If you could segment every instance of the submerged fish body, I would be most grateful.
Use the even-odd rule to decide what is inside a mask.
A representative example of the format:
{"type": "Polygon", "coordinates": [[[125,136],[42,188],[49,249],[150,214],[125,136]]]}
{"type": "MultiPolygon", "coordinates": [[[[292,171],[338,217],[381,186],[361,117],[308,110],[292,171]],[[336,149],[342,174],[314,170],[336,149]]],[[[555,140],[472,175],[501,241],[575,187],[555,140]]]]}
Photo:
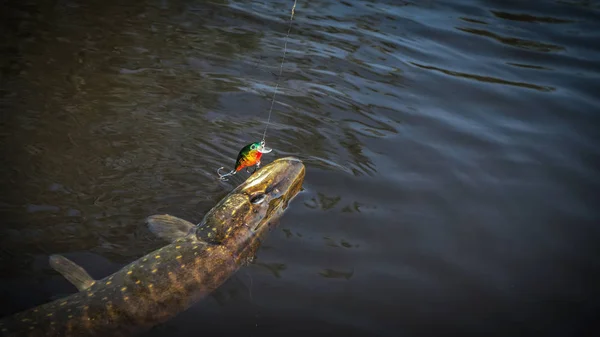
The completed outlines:
{"type": "Polygon", "coordinates": [[[227,252],[222,247],[214,248],[189,239],[172,243],[137,260],[110,276],[94,282],[89,288],[69,296],[17,314],[2,321],[2,336],[69,336],[120,335],[127,336],[165,320],[188,307],[191,303],[214,290],[239,267],[239,262],[227,256],[227,252]],[[112,330],[119,325],[119,331],[112,330]]]}
{"type": "Polygon", "coordinates": [[[304,177],[304,165],[297,159],[288,157],[279,159],[261,168],[224,198],[208,212],[201,223],[196,226],[184,220],[166,215],[148,217],[149,228],[160,237],[168,239],[171,243],[131,263],[115,273],[101,280],[94,280],[80,267],[61,256],[50,257],[52,266],[78,287],[80,291],[67,297],[35,307],[0,320],[0,336],[132,336],[174,316],[216,289],[243,265],[253,257],[269,229],[282,214],[288,203],[299,191],[304,177]]]}

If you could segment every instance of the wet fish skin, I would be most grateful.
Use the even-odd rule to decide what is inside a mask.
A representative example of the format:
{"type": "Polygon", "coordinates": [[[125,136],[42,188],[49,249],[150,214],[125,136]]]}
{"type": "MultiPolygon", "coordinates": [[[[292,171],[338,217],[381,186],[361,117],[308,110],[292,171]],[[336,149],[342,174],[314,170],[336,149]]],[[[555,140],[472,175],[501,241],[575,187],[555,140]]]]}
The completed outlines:
{"type": "MultiPolygon", "coordinates": [[[[254,255],[270,228],[283,213],[288,203],[300,190],[304,177],[304,165],[297,159],[290,157],[276,160],[257,171],[210,210],[199,225],[191,227],[189,232],[168,227],[172,231],[157,231],[160,236],[174,239],[171,243],[142,257],[106,278],[89,282],[90,286],[70,296],[32,308],[0,320],[0,336],[132,336],[174,316],[216,289],[232,275],[254,255]]],[[[186,222],[173,216],[149,217],[149,222],[161,226],[168,226],[169,219],[186,222]]]]}

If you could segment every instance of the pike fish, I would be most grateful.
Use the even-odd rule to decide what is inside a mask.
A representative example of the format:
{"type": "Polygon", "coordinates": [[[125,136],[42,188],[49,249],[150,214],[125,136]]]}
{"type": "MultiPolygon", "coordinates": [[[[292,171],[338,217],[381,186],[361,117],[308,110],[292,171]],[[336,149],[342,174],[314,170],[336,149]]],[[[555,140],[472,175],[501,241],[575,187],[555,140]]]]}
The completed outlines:
{"type": "Polygon", "coordinates": [[[170,215],[154,215],[147,218],[147,223],[151,231],[171,243],[140,258],[113,274],[96,281],[81,267],[64,257],[57,255],[50,256],[50,265],[77,287],[80,292],[0,319],[0,336],[131,336],[147,330],[159,323],[167,321],[216,289],[241,267],[253,259],[268,231],[275,226],[290,201],[300,191],[306,171],[301,160],[292,157],[278,159],[258,170],[211,209],[197,225],[170,215]]]}

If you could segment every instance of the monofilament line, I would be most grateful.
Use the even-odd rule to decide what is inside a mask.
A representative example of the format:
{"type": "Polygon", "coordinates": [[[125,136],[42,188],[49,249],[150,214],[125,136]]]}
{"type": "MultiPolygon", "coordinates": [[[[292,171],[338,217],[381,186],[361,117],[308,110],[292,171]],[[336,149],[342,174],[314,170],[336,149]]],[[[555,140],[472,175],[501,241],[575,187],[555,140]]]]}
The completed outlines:
{"type": "Polygon", "coordinates": [[[295,11],[296,3],[297,0],[295,0],[292,8],[289,26],[287,34],[285,38],[283,55],[278,78],[277,79],[275,88],[270,108],[269,110],[267,122],[265,128],[262,139],[263,144],[265,141],[266,135],[270,121],[271,116],[275,100],[275,97],[278,90],[279,85],[279,81],[281,77],[287,49],[287,44],[292,25],[292,23],[295,11]]]}

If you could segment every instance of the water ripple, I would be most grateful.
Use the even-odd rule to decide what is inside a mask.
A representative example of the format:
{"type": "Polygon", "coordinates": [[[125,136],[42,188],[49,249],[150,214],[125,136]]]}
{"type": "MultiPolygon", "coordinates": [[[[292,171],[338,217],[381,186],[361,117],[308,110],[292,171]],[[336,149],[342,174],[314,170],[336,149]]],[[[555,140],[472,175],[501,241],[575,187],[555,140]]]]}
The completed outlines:
{"type": "Polygon", "coordinates": [[[511,37],[507,37],[496,34],[485,30],[468,28],[457,27],[458,30],[469,33],[477,35],[491,38],[495,40],[504,44],[524,49],[529,49],[537,51],[546,52],[551,52],[562,51],[566,49],[564,47],[550,44],[517,38],[511,37]]]}
{"type": "Polygon", "coordinates": [[[422,69],[437,71],[448,75],[457,77],[470,79],[482,82],[502,84],[505,85],[509,85],[531,89],[533,89],[545,92],[555,91],[554,87],[541,86],[533,84],[520,82],[515,82],[497,78],[472,74],[458,72],[420,64],[414,63],[410,63],[422,69]]]}
{"type": "MultiPolygon", "coordinates": [[[[164,244],[145,229],[144,217],[164,212],[196,222],[225,194],[249,175],[242,171],[227,182],[217,180],[216,168],[231,167],[241,146],[261,138],[277,80],[280,84],[266,140],[274,150],[263,158],[264,163],[287,155],[300,157],[308,167],[304,187],[258,253],[259,269],[243,268],[252,275],[252,302],[234,298],[225,306],[206,300],[166,324],[194,335],[210,330],[224,331],[310,335],[324,331],[324,326],[364,335],[500,335],[594,335],[585,328],[594,316],[600,233],[596,193],[600,189],[598,117],[600,68],[599,1],[521,1],[463,0],[459,1],[331,0],[298,1],[281,78],[277,77],[292,1],[238,0],[184,1],[145,0],[125,3],[114,0],[54,2],[26,0],[3,2],[1,81],[0,145],[3,149],[0,244],[2,314],[46,301],[45,295],[62,291],[47,268],[48,253],[87,253],[81,258],[92,274],[103,275],[164,244]],[[96,269],[96,260],[108,258],[109,269],[96,269]]],[[[164,328],[149,335],[164,335],[164,328]]]]}

